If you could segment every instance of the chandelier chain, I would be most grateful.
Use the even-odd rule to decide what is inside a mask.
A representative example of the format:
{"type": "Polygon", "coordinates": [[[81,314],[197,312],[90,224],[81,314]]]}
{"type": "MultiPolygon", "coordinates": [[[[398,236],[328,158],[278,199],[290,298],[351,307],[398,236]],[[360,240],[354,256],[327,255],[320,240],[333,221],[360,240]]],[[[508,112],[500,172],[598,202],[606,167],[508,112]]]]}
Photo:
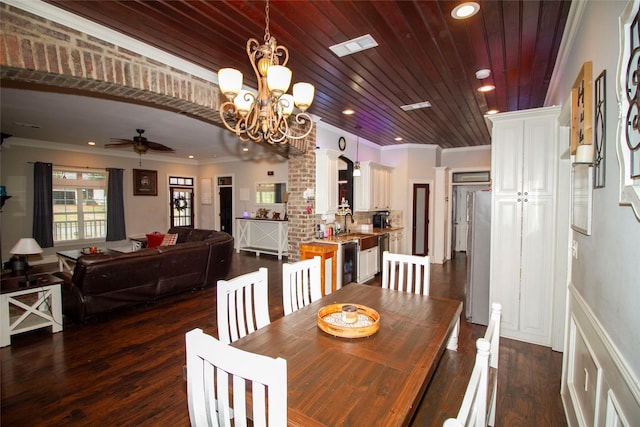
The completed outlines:
{"type": "Polygon", "coordinates": [[[266,1],[265,12],[265,30],[264,41],[267,42],[270,40],[269,21],[269,0],[266,1]]]}

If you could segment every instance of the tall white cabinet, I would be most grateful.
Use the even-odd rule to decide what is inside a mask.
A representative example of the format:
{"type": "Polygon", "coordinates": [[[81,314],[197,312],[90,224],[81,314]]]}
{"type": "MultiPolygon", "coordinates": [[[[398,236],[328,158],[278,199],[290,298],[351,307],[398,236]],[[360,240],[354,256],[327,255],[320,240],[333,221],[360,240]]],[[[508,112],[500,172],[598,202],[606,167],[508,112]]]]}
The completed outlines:
{"type": "Polygon", "coordinates": [[[555,197],[556,181],[559,107],[549,107],[499,114],[489,117],[493,124],[492,139],[492,209],[491,234],[490,300],[500,302],[503,306],[501,332],[503,336],[546,346],[551,346],[553,314],[553,289],[555,249],[555,197]]]}

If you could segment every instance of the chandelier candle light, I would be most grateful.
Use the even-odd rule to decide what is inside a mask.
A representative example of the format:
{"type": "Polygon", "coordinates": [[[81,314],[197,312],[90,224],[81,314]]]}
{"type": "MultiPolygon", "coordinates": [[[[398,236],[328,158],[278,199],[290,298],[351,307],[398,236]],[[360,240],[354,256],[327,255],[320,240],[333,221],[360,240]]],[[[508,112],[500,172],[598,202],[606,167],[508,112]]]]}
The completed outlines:
{"type": "Polygon", "coordinates": [[[305,112],[312,102],[314,95],[314,86],[308,83],[297,83],[293,85],[293,96],[286,93],[290,85],[292,73],[286,66],[289,54],[287,48],[278,44],[275,38],[271,37],[269,30],[269,4],[267,0],[266,9],[264,44],[260,45],[257,39],[251,38],[247,41],[246,50],[258,82],[257,94],[242,88],[243,75],[240,71],[230,68],[223,68],[218,71],[218,82],[221,91],[229,100],[221,105],[220,112],[221,118],[226,127],[235,133],[243,141],[266,142],[270,144],[286,144],[291,140],[301,139],[309,135],[313,126],[313,122],[309,114],[305,112]],[[293,112],[294,104],[301,112],[295,115],[296,131],[294,135],[287,121],[293,112]]]}

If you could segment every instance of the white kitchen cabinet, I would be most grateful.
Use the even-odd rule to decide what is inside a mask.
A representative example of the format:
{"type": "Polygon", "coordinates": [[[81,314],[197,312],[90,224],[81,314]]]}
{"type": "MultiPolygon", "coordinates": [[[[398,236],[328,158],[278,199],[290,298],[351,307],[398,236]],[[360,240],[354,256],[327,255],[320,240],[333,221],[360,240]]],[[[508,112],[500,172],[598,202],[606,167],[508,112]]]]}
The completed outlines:
{"type": "Polygon", "coordinates": [[[338,193],[339,185],[338,181],[339,167],[338,160],[341,154],[340,152],[334,150],[324,149],[320,149],[315,151],[316,157],[316,214],[338,213],[338,193]]]}
{"type": "Polygon", "coordinates": [[[378,246],[365,250],[360,250],[358,254],[357,279],[357,283],[363,283],[371,279],[378,273],[379,269],[378,264],[379,255],[378,246]]]}
{"type": "Polygon", "coordinates": [[[492,218],[491,223],[490,300],[501,303],[503,308],[501,332],[503,336],[546,346],[551,344],[553,309],[553,293],[555,234],[555,196],[557,157],[558,107],[551,107],[495,115],[489,118],[493,122],[492,141],[492,218]]]}
{"type": "Polygon", "coordinates": [[[383,165],[372,162],[361,162],[361,177],[354,177],[354,197],[355,199],[354,210],[359,211],[365,211],[388,210],[390,209],[391,168],[383,165]]]}

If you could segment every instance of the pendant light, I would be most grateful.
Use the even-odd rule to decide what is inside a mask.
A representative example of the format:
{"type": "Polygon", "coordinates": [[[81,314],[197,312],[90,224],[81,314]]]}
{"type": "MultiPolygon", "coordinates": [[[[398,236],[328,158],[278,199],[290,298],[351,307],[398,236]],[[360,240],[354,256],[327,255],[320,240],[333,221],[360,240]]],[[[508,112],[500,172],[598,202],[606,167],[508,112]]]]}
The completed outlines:
{"type": "MultiPolygon", "coordinates": [[[[357,149],[356,156],[356,161],[354,166],[353,175],[355,177],[359,177],[361,176],[361,172],[359,158],[359,133],[357,134],[356,151],[357,149]]],[[[356,126],[356,130],[359,131],[360,127],[361,126],[356,126]]]]}

